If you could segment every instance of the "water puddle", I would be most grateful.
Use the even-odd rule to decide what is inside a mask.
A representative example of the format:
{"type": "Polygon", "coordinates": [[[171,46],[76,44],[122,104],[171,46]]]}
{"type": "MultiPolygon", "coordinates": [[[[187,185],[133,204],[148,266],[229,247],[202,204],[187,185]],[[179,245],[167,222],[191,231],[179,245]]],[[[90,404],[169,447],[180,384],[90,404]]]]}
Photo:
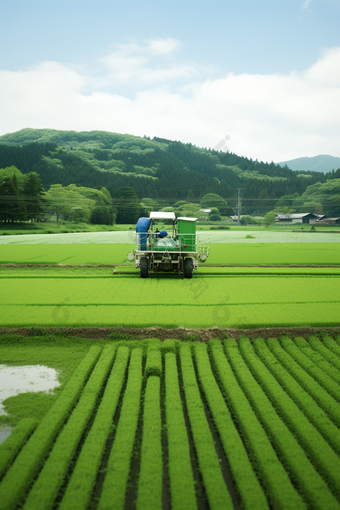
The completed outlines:
{"type": "MultiPolygon", "coordinates": [[[[47,392],[52,392],[55,387],[60,385],[57,376],[57,370],[41,365],[26,365],[22,366],[8,365],[0,365],[0,415],[6,414],[3,403],[4,400],[11,396],[26,392],[38,392],[42,391],[47,392]]],[[[7,425],[0,425],[0,444],[10,435],[12,428],[7,425]]]]}

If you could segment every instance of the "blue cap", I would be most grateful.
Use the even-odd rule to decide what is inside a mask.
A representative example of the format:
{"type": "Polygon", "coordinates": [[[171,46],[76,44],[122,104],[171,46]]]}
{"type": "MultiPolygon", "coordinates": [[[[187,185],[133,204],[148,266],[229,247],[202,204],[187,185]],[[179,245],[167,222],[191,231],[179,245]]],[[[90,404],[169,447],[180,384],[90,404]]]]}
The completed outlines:
{"type": "Polygon", "coordinates": [[[163,238],[167,236],[168,235],[167,231],[163,230],[161,232],[160,230],[159,237],[162,238],[163,238]]]}

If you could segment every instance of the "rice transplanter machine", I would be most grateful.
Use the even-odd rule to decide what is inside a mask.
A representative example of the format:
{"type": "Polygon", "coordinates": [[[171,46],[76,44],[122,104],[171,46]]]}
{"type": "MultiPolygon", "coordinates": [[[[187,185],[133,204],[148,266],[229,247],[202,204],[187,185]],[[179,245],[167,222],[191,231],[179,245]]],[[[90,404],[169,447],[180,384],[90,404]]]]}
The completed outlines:
{"type": "Polygon", "coordinates": [[[198,266],[198,261],[205,262],[209,254],[209,246],[198,246],[196,230],[196,222],[197,218],[181,217],[176,218],[175,212],[151,212],[149,218],[145,217],[139,219],[136,228],[136,249],[128,254],[128,259],[131,263],[135,258],[136,269],[140,269],[140,277],[147,278],[149,273],[160,272],[175,272],[184,275],[185,278],[192,278],[193,270],[196,270],[198,266]],[[164,219],[169,225],[165,226],[171,230],[170,236],[166,230],[159,230],[164,228],[164,219]]]}

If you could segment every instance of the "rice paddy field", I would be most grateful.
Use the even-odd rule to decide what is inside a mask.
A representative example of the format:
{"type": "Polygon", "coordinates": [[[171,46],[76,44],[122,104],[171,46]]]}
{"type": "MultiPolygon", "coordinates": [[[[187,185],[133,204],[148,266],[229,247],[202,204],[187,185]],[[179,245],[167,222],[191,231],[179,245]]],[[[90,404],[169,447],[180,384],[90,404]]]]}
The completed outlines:
{"type": "Polygon", "coordinates": [[[39,245],[38,236],[5,236],[0,241],[0,364],[14,366],[38,364],[56,369],[60,385],[52,392],[20,393],[3,401],[6,414],[0,416],[0,423],[12,427],[12,433],[0,446],[0,510],[23,509],[151,509],[213,509],[340,509],[340,235],[303,233],[293,237],[276,239],[245,239],[245,232],[236,232],[243,240],[230,242],[229,233],[209,233],[210,254],[206,265],[201,264],[191,280],[167,274],[141,279],[133,264],[127,263],[127,253],[132,250],[131,233],[117,232],[117,243],[104,242],[105,231],[99,242],[82,237],[44,239],[39,245]],[[168,337],[140,339],[125,332],[160,326],[167,329],[168,337]],[[90,339],[87,330],[121,327],[120,331],[90,339]],[[216,338],[203,342],[202,330],[216,331],[216,338]],[[176,341],[176,331],[196,331],[176,341]],[[73,328],[81,328],[78,336],[72,335],[73,328]]]}
{"type": "MultiPolygon", "coordinates": [[[[321,339],[313,336],[307,341],[302,338],[250,339],[244,336],[239,339],[210,340],[209,344],[174,340],[113,341],[86,347],[83,357],[60,391],[58,398],[51,402],[39,423],[30,417],[21,420],[10,437],[0,447],[0,508],[4,510],[19,508],[30,509],[123,509],[128,508],[149,509],[270,509],[340,509],[340,337],[325,335],[321,339]]],[[[17,354],[29,351],[29,343],[17,340],[17,354]]],[[[4,345],[4,355],[8,357],[13,346],[7,336],[4,345]]],[[[56,339],[50,337],[46,349],[55,348],[56,339]]]]}

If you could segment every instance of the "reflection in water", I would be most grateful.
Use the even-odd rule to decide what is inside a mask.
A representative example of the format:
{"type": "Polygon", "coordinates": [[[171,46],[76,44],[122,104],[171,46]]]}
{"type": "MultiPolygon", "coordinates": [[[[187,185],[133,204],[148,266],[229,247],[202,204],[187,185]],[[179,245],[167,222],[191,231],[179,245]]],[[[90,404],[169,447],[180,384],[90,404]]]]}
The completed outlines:
{"type": "MultiPolygon", "coordinates": [[[[56,370],[42,365],[32,365],[18,366],[0,365],[0,414],[6,414],[3,403],[3,401],[9,397],[26,392],[37,392],[41,391],[50,392],[59,384],[56,370]]],[[[0,444],[9,436],[12,428],[6,425],[0,425],[0,444]]]]}

